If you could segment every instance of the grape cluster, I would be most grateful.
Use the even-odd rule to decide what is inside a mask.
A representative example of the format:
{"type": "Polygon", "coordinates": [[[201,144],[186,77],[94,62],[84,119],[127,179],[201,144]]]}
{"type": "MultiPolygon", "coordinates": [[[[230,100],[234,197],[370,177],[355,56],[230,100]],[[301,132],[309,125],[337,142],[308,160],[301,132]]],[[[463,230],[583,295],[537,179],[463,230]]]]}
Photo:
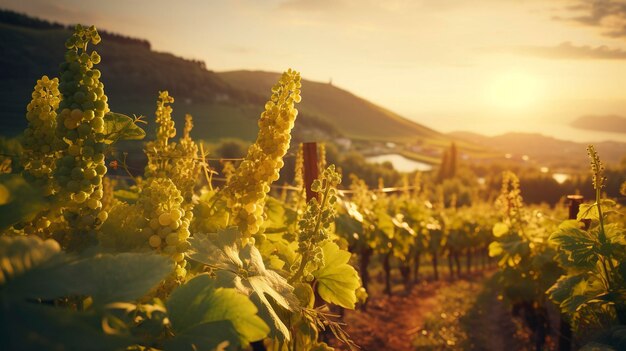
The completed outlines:
{"type": "Polygon", "coordinates": [[[523,206],[523,200],[521,194],[519,179],[512,171],[505,171],[503,174],[502,186],[500,194],[496,200],[496,207],[507,217],[512,218],[518,216],[523,206]]]}
{"type": "Polygon", "coordinates": [[[144,173],[147,178],[161,177],[171,179],[183,195],[185,202],[184,206],[188,211],[193,207],[192,202],[193,191],[201,170],[201,164],[198,160],[198,147],[189,135],[193,125],[192,117],[187,114],[183,136],[178,143],[168,141],[176,135],[175,125],[171,116],[173,109],[168,105],[175,101],[166,90],[159,93],[156,112],[156,121],[158,125],[156,140],[148,143],[146,147],[145,152],[148,157],[148,162],[144,173]]]}
{"type": "Polygon", "coordinates": [[[48,196],[53,194],[52,173],[55,165],[54,161],[57,155],[54,149],[58,142],[55,136],[56,118],[56,111],[59,105],[61,98],[58,87],[59,83],[58,78],[49,79],[47,76],[43,76],[36,84],[32,96],[32,100],[27,106],[27,110],[26,117],[28,121],[28,125],[24,132],[24,137],[22,140],[22,145],[24,149],[23,161],[24,171],[24,176],[26,180],[42,189],[44,195],[48,196]]]}
{"type": "Polygon", "coordinates": [[[303,144],[299,144],[296,154],[295,158],[294,175],[294,187],[302,190],[298,191],[294,191],[291,195],[289,199],[291,204],[293,208],[300,212],[301,212],[301,208],[305,203],[304,198],[305,194],[304,183],[304,163],[303,144]]]}
{"type": "Polygon", "coordinates": [[[319,151],[318,160],[318,169],[326,169],[327,165],[326,154],[326,147],[324,143],[319,143],[318,146],[318,153],[319,151]]]}
{"type": "Polygon", "coordinates": [[[156,139],[146,144],[145,152],[148,158],[148,163],[145,169],[144,174],[146,178],[160,177],[164,178],[168,176],[170,168],[168,163],[168,159],[170,151],[169,144],[169,139],[176,135],[176,130],[171,115],[173,108],[168,105],[174,102],[174,98],[170,96],[167,91],[161,91],[157,100],[156,117],[157,128],[156,139]]]}
{"type": "Polygon", "coordinates": [[[185,117],[185,126],[183,136],[175,146],[172,152],[172,159],[173,163],[170,178],[181,192],[184,199],[184,207],[188,210],[192,208],[192,199],[196,183],[202,169],[201,164],[198,159],[198,146],[190,136],[190,132],[193,127],[193,120],[191,115],[187,114],[185,117]]]}
{"type": "Polygon", "coordinates": [[[68,202],[68,210],[64,215],[73,228],[88,229],[98,225],[107,218],[107,213],[102,210],[102,179],[107,171],[104,152],[106,148],[104,130],[105,126],[104,117],[109,110],[103,84],[99,80],[102,73],[93,67],[101,61],[96,51],[88,52],[87,47],[89,43],[96,44],[100,42],[100,38],[95,27],[84,27],[77,24],[74,34],[66,42],[65,62],[60,65],[62,73],[59,88],[63,98],[58,107],[61,111],[57,117],[56,136],[60,141],[58,147],[63,156],[56,161],[55,178],[60,188],[60,199],[68,202]]]}
{"type": "Polygon", "coordinates": [[[222,173],[224,177],[227,181],[230,181],[231,177],[235,174],[236,170],[236,169],[232,161],[224,161],[223,164],[222,169],[222,173]]]}
{"type": "Polygon", "coordinates": [[[187,240],[190,236],[189,225],[194,213],[186,211],[182,208],[183,198],[180,192],[171,180],[164,178],[152,178],[142,190],[137,205],[141,207],[143,215],[141,221],[136,224],[140,228],[140,236],[146,240],[147,245],[156,250],[172,257],[177,264],[176,272],[178,277],[184,277],[186,273],[185,266],[184,253],[191,247],[187,240]]]}
{"type": "Polygon", "coordinates": [[[174,137],[176,134],[176,130],[171,116],[173,109],[170,104],[174,103],[174,98],[169,95],[168,91],[159,92],[159,97],[157,102],[156,117],[156,122],[158,125],[157,134],[155,142],[155,148],[159,151],[165,151],[168,144],[169,139],[174,137]]]}
{"type": "Polygon", "coordinates": [[[104,177],[102,184],[103,195],[100,201],[102,202],[103,209],[106,210],[111,209],[118,201],[114,196],[115,188],[117,184],[117,181],[108,177],[104,177]]]}
{"type": "Polygon", "coordinates": [[[267,102],[259,120],[259,133],[256,141],[248,150],[247,155],[227,184],[225,190],[227,205],[232,214],[230,223],[238,226],[245,239],[258,232],[263,221],[263,209],[266,195],[270,189],[270,184],[279,178],[279,171],[284,164],[282,159],[288,149],[291,138],[290,132],[294,125],[297,114],[295,103],[300,102],[301,79],[299,73],[290,69],[282,75],[279,81],[272,89],[271,99],[267,102]]]}
{"type": "Polygon", "coordinates": [[[604,167],[594,146],[590,144],[587,148],[588,155],[591,160],[592,183],[594,188],[598,191],[600,191],[604,188],[606,180],[604,176],[604,167]]]}
{"type": "Polygon", "coordinates": [[[335,205],[337,201],[337,191],[336,187],[341,183],[341,175],[335,171],[335,166],[331,165],[311,184],[311,190],[320,195],[320,201],[314,197],[307,203],[307,207],[302,218],[299,222],[298,248],[297,252],[302,256],[300,272],[304,274],[307,280],[312,279],[308,274],[324,264],[324,258],[321,244],[330,238],[328,231],[330,227],[334,222],[336,215],[335,205]]]}
{"type": "Polygon", "coordinates": [[[147,249],[151,249],[169,256],[176,262],[176,277],[182,278],[186,275],[184,253],[191,247],[187,240],[190,235],[189,227],[192,217],[192,211],[186,211],[182,208],[183,200],[180,192],[170,179],[162,178],[151,178],[143,186],[136,203],[132,205],[122,202],[117,202],[109,211],[110,217],[102,227],[99,238],[102,245],[120,250],[141,251],[147,249]]]}

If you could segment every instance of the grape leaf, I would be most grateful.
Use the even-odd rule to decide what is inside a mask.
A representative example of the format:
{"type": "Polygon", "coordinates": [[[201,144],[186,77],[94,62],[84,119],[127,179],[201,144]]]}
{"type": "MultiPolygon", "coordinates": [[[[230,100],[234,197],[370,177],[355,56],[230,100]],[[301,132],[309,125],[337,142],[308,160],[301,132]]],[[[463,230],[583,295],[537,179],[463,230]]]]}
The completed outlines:
{"type": "Polygon", "coordinates": [[[580,228],[578,222],[574,221],[565,221],[560,225],[558,230],[549,236],[549,241],[565,252],[574,267],[583,268],[587,267],[591,268],[595,266],[595,263],[598,259],[598,254],[599,244],[596,239],[580,228]]]}
{"type": "MultiPolygon", "coordinates": [[[[60,297],[88,295],[92,296],[95,304],[102,305],[113,302],[126,301],[133,301],[143,296],[169,274],[174,269],[170,260],[163,256],[151,253],[125,253],[114,255],[99,255],[82,258],[71,255],[60,253],[44,263],[30,270],[10,281],[6,288],[7,298],[26,299],[52,299],[60,297]]],[[[34,253],[23,252],[25,257],[34,253]]]]}
{"type": "Polygon", "coordinates": [[[509,232],[509,228],[506,224],[499,222],[494,225],[492,231],[494,236],[496,237],[500,237],[504,235],[509,232]]]}
{"type": "Polygon", "coordinates": [[[569,314],[575,313],[583,305],[592,300],[596,299],[605,292],[603,285],[599,280],[594,279],[594,277],[589,277],[586,279],[582,279],[572,287],[571,295],[560,304],[561,309],[569,314]]]}
{"type": "Polygon", "coordinates": [[[39,304],[19,301],[5,304],[0,310],[4,322],[8,322],[9,324],[0,323],[4,326],[0,330],[0,350],[31,350],[35,351],[46,350],[123,350],[138,341],[126,335],[111,335],[103,331],[102,324],[102,316],[95,311],[76,311],[39,304]]]}
{"type": "Polygon", "coordinates": [[[356,290],[361,286],[358,274],[354,268],[348,264],[351,255],[349,252],[342,250],[333,242],[327,242],[322,248],[324,255],[324,266],[313,272],[313,276],[317,279],[317,288],[321,298],[327,302],[336,304],[345,308],[354,309],[357,300],[356,295],[356,290]]]}
{"type": "Polygon", "coordinates": [[[0,315],[3,321],[10,321],[11,328],[0,328],[0,349],[40,350],[45,349],[91,350],[110,349],[124,349],[138,341],[130,337],[120,335],[105,326],[103,308],[93,308],[83,311],[60,308],[36,302],[40,299],[49,301],[58,297],[92,295],[97,307],[102,307],[109,302],[134,300],[142,296],[168,274],[173,269],[169,259],[155,254],[136,254],[102,255],[82,257],[62,252],[57,242],[53,240],[42,241],[39,237],[0,237],[0,256],[2,260],[0,275],[0,301],[0,315]]]}
{"type": "Polygon", "coordinates": [[[51,239],[44,241],[35,236],[26,236],[22,237],[0,237],[0,257],[2,257],[2,265],[0,265],[0,288],[11,280],[16,278],[34,268],[44,263],[61,252],[60,245],[55,241],[51,239]]]}
{"type": "Polygon", "coordinates": [[[266,201],[264,209],[264,215],[267,217],[263,224],[263,228],[271,228],[272,230],[283,229],[286,227],[285,217],[286,215],[286,209],[283,203],[273,197],[269,197],[266,201]]]}
{"type": "Polygon", "coordinates": [[[578,274],[580,275],[566,276],[562,276],[546,293],[550,298],[552,300],[561,306],[565,311],[564,303],[572,297],[574,287],[585,280],[585,274],[578,274]]]}
{"type": "Polygon", "coordinates": [[[280,306],[291,312],[300,308],[297,297],[293,293],[293,287],[279,274],[266,268],[259,251],[255,246],[247,245],[239,250],[237,243],[241,234],[237,228],[232,227],[218,232],[212,241],[208,236],[196,235],[189,239],[192,247],[188,255],[191,259],[210,266],[216,269],[217,281],[220,287],[232,287],[247,295],[251,295],[252,301],[259,304],[259,308],[271,318],[270,323],[286,340],[290,339],[289,331],[277,313],[268,296],[280,306]]]}
{"type": "Polygon", "coordinates": [[[113,194],[116,199],[121,200],[127,203],[132,204],[136,202],[138,200],[139,196],[138,192],[128,190],[124,189],[116,189],[113,194]]]}
{"type": "Polygon", "coordinates": [[[104,117],[104,127],[105,143],[110,144],[120,140],[142,140],[146,135],[145,131],[138,126],[132,118],[122,114],[111,112],[107,112],[104,117]]]}
{"type": "Polygon", "coordinates": [[[586,219],[595,220],[599,220],[599,215],[598,206],[600,206],[604,215],[610,212],[616,205],[615,201],[608,199],[601,199],[599,203],[585,204],[580,204],[579,211],[577,215],[577,220],[580,221],[586,219]]]}
{"type": "Polygon", "coordinates": [[[257,314],[257,308],[250,300],[235,289],[216,287],[215,280],[206,273],[195,277],[180,287],[173,291],[166,304],[173,329],[177,340],[170,342],[169,346],[175,350],[174,344],[185,343],[200,346],[204,349],[209,345],[209,350],[225,340],[236,349],[238,345],[260,340],[267,336],[269,328],[266,324],[257,314]]]}
{"type": "Polygon", "coordinates": [[[496,257],[501,255],[504,251],[504,250],[500,242],[494,241],[489,244],[488,251],[489,257],[496,257]]]}
{"type": "Polygon", "coordinates": [[[2,174],[0,177],[0,193],[2,193],[2,202],[0,202],[0,232],[20,221],[29,219],[29,218],[45,208],[46,202],[40,191],[30,185],[26,181],[21,175],[9,174],[2,174]]]}

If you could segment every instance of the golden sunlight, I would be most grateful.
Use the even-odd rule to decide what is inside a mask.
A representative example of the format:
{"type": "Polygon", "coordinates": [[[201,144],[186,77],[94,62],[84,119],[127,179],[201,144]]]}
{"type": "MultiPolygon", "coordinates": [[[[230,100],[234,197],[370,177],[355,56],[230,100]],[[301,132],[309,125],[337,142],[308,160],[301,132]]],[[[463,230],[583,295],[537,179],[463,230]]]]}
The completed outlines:
{"type": "Polygon", "coordinates": [[[487,92],[487,100],[489,104],[498,107],[508,109],[520,109],[533,106],[540,99],[542,92],[542,85],[539,79],[532,75],[521,71],[511,71],[496,76],[489,84],[487,92]]]}

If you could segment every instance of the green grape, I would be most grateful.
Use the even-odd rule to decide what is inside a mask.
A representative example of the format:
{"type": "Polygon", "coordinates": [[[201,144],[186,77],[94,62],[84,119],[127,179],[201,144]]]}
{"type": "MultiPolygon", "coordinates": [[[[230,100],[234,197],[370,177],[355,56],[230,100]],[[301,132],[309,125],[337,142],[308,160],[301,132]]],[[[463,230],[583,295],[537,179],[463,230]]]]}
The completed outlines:
{"type": "Polygon", "coordinates": [[[172,220],[170,213],[163,213],[158,217],[159,223],[160,225],[164,226],[168,226],[171,224],[172,220]]]}
{"type": "Polygon", "coordinates": [[[108,217],[108,212],[106,211],[102,211],[98,213],[97,218],[102,222],[106,221],[108,217]]]}
{"type": "Polygon", "coordinates": [[[158,235],[152,235],[149,239],[149,245],[154,248],[159,248],[161,244],[162,240],[158,235]]]}
{"type": "Polygon", "coordinates": [[[77,203],[84,203],[88,196],[86,192],[82,191],[78,192],[73,194],[73,200],[77,203]]]}
{"type": "Polygon", "coordinates": [[[279,179],[279,169],[284,165],[282,158],[289,148],[290,132],[297,114],[294,104],[296,100],[299,100],[301,81],[299,73],[288,69],[281,77],[278,83],[273,87],[271,100],[267,102],[259,120],[259,132],[256,142],[248,148],[248,153],[245,159],[240,165],[233,176],[229,178],[225,191],[227,205],[232,213],[231,224],[237,225],[246,239],[257,233],[263,222],[262,212],[257,212],[258,207],[263,209],[266,195],[269,191],[271,183],[279,179]]]}
{"type": "Polygon", "coordinates": [[[50,79],[45,75],[35,84],[31,102],[27,105],[26,119],[30,122],[24,132],[25,139],[21,142],[25,152],[22,156],[23,174],[32,183],[43,189],[48,189],[43,192],[51,196],[55,190],[52,178],[54,171],[59,164],[58,160],[60,156],[55,146],[58,142],[55,132],[57,128],[57,115],[56,111],[61,101],[61,96],[58,88],[60,83],[57,78],[50,79]]]}

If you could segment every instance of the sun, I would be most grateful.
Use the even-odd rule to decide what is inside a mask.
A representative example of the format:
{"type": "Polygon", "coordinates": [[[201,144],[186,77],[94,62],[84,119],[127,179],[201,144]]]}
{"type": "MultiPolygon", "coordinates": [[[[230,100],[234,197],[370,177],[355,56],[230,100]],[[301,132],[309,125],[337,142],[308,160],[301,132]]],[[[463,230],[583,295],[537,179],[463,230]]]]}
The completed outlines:
{"type": "Polygon", "coordinates": [[[541,85],[539,79],[529,74],[518,71],[513,71],[501,74],[494,79],[489,86],[487,96],[489,103],[494,106],[507,109],[521,109],[530,107],[536,103],[541,97],[541,85]]]}

